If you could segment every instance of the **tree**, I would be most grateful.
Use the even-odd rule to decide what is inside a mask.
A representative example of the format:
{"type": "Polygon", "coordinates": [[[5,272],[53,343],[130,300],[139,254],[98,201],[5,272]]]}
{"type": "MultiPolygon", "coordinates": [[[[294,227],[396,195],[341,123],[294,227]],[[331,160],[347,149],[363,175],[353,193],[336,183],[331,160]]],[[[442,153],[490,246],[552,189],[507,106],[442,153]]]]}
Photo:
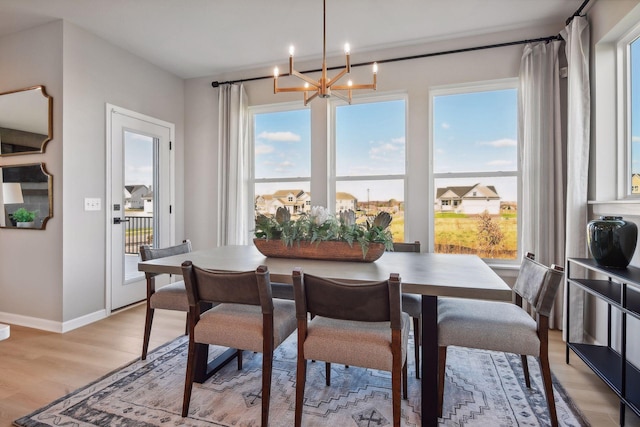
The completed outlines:
{"type": "Polygon", "coordinates": [[[493,257],[493,252],[501,243],[504,237],[504,235],[499,225],[486,210],[478,217],[478,242],[479,248],[483,254],[487,254],[493,257]]]}

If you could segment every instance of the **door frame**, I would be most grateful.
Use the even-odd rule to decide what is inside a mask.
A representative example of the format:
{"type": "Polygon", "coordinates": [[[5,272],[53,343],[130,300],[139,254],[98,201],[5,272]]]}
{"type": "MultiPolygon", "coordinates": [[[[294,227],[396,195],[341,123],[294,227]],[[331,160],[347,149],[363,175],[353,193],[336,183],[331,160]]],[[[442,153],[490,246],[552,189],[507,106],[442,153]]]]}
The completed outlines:
{"type": "Polygon", "coordinates": [[[168,128],[170,135],[170,142],[172,146],[169,152],[169,203],[172,208],[169,218],[169,245],[175,244],[175,152],[174,148],[175,140],[175,124],[168,122],[108,103],[105,104],[106,126],[106,175],[105,198],[105,288],[105,307],[106,315],[109,316],[112,311],[112,235],[113,231],[112,220],[112,171],[113,162],[112,161],[112,112],[125,115],[160,126],[168,128]]]}

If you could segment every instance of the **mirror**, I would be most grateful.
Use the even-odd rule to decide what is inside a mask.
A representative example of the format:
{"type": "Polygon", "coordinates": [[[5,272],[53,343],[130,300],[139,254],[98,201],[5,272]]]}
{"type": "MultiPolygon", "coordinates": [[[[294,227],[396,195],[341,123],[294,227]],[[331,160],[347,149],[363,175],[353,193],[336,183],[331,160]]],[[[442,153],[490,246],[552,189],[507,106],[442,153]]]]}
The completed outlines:
{"type": "Polygon", "coordinates": [[[44,229],[49,218],[53,217],[52,176],[46,172],[45,163],[32,164],[0,167],[2,187],[0,194],[0,206],[2,210],[0,217],[0,228],[11,228],[44,229]]]}
{"type": "Polygon", "coordinates": [[[44,85],[31,87],[10,92],[0,93],[0,156],[40,153],[44,153],[47,142],[51,140],[53,132],[52,117],[52,98],[46,93],[44,85]]]}

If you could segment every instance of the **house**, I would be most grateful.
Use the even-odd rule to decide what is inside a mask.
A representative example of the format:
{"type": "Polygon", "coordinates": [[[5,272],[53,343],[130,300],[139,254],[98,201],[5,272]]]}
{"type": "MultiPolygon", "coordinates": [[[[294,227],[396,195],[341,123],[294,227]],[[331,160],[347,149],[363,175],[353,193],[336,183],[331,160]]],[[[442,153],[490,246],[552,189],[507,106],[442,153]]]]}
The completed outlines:
{"type": "Polygon", "coordinates": [[[144,209],[145,205],[145,199],[148,195],[150,191],[146,185],[125,185],[125,208],[135,210],[144,209]]]}
{"type": "MultiPolygon", "coordinates": [[[[279,190],[272,194],[268,194],[257,195],[255,201],[255,208],[258,213],[265,214],[274,215],[279,207],[284,207],[293,215],[297,215],[311,211],[311,193],[300,189],[292,190],[279,190]]],[[[336,192],[336,212],[347,210],[356,210],[357,200],[353,195],[345,192],[336,192]]]]}
{"type": "Polygon", "coordinates": [[[500,198],[494,186],[485,186],[478,183],[472,186],[449,187],[437,188],[436,195],[436,211],[445,212],[452,212],[473,215],[481,214],[485,211],[492,215],[496,215],[500,213],[500,198]]]}

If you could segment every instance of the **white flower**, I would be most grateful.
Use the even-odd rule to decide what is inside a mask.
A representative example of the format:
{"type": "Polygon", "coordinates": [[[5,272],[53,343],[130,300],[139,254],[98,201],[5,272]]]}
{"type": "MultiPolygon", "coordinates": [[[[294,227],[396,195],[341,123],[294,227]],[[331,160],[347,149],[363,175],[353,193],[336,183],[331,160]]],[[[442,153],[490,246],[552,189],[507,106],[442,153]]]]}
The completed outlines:
{"type": "Polygon", "coordinates": [[[315,224],[319,226],[326,222],[330,218],[330,214],[328,210],[321,206],[313,206],[310,211],[310,216],[313,220],[315,224]]]}

